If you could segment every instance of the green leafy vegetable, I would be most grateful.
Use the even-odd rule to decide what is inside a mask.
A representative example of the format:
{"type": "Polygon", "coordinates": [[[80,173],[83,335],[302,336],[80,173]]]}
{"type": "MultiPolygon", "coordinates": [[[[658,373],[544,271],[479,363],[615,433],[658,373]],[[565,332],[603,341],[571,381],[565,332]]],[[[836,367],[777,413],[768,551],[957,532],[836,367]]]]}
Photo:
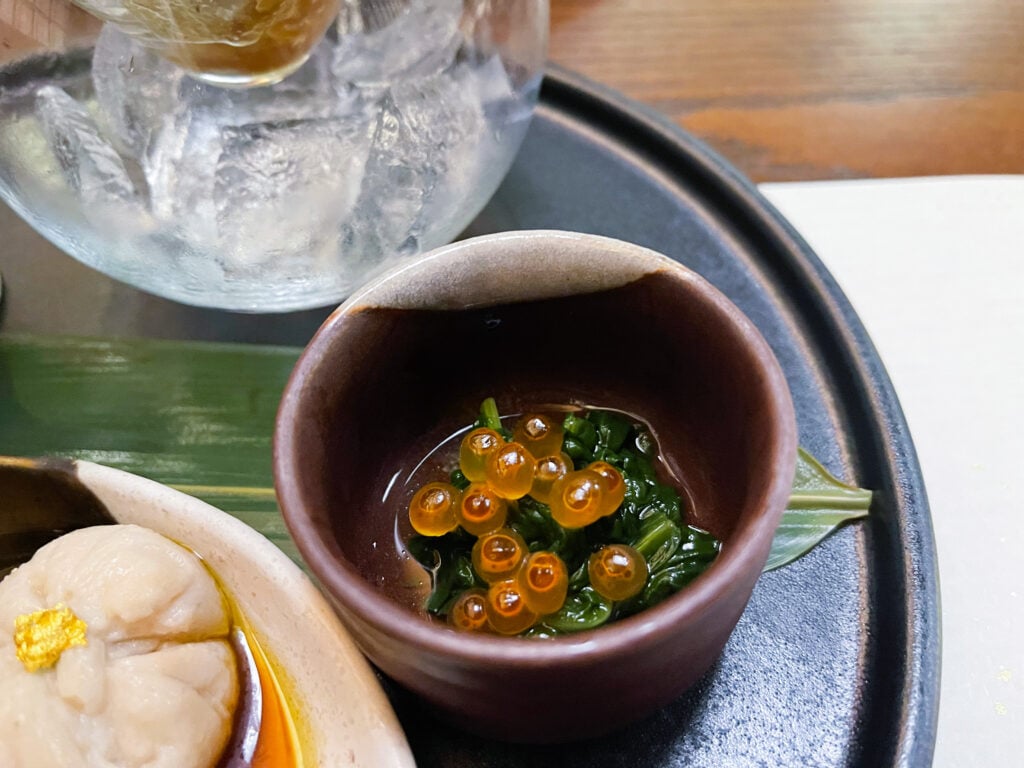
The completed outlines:
{"type": "Polygon", "coordinates": [[[546,618],[543,625],[551,628],[558,632],[573,632],[596,628],[607,622],[612,616],[614,607],[613,603],[600,595],[588,585],[583,587],[578,591],[569,595],[563,608],[555,614],[546,618]]]}
{"type": "Polygon", "coordinates": [[[602,448],[606,451],[613,452],[619,450],[632,430],[630,423],[619,415],[609,411],[594,411],[589,419],[590,423],[595,427],[602,448]]]}
{"type": "Polygon", "coordinates": [[[563,426],[566,434],[572,436],[578,443],[583,454],[592,457],[597,446],[598,436],[597,429],[587,418],[570,412],[564,419],[563,426]]]}
{"type": "Polygon", "coordinates": [[[479,415],[473,427],[483,427],[491,429],[501,434],[504,439],[511,440],[511,432],[504,427],[502,423],[495,399],[492,397],[488,397],[482,402],[479,415]]]}
{"type": "Polygon", "coordinates": [[[298,563],[303,564],[278,512],[272,479],[271,442],[274,420],[281,393],[301,350],[280,347],[143,340],[108,340],[73,338],[7,337],[0,339],[0,453],[24,456],[57,456],[87,460],[132,472],[174,486],[238,517],[270,539],[298,563]]]}
{"type": "Polygon", "coordinates": [[[773,541],[765,571],[773,570],[795,560],[812,549],[823,539],[845,522],[867,516],[873,492],[842,483],[825,470],[811,455],[801,448],[799,452],[792,494],[773,541]]]}
{"type": "Polygon", "coordinates": [[[461,470],[462,469],[455,468],[450,474],[449,482],[459,490],[465,490],[471,484],[469,480],[461,470]]]}

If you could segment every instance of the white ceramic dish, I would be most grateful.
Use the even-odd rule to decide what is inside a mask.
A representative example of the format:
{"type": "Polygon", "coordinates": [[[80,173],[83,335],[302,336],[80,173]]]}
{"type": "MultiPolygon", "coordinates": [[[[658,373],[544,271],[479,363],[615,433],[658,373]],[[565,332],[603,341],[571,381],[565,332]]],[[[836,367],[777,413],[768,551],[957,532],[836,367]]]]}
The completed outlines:
{"type": "MultiPolygon", "coordinates": [[[[252,631],[284,680],[283,687],[298,721],[304,768],[347,766],[371,768],[407,768],[415,765],[403,732],[374,673],[318,590],[291,560],[266,539],[240,521],[199,500],[152,481],[125,472],[86,462],[49,466],[18,459],[0,461],[5,472],[39,472],[43,483],[47,475],[59,478],[62,471],[73,475],[99,500],[116,522],[145,526],[193,549],[208,563],[250,625],[252,631]]],[[[5,473],[0,475],[0,500],[6,495],[3,491],[5,473]]]]}

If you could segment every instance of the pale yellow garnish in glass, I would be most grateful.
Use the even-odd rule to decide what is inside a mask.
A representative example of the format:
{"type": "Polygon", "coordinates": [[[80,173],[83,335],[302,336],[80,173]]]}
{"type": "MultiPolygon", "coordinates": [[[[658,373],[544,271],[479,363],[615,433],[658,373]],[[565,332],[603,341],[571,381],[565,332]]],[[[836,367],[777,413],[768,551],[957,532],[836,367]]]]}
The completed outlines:
{"type": "Polygon", "coordinates": [[[49,668],[55,665],[64,651],[73,646],[86,646],[87,625],[73,613],[71,609],[60,603],[52,608],[18,616],[15,621],[15,631],[14,638],[17,656],[28,672],[49,668]]]}

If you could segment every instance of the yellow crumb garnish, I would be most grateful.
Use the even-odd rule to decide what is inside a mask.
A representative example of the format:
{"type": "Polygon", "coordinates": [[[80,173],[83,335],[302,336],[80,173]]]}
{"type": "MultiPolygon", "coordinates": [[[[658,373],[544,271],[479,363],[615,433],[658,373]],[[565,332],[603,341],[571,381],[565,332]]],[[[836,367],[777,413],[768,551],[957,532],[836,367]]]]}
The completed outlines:
{"type": "Polygon", "coordinates": [[[72,646],[85,646],[87,642],[86,634],[87,625],[73,613],[71,609],[59,603],[53,608],[22,615],[16,618],[14,639],[17,656],[29,673],[54,666],[64,651],[72,646]]]}

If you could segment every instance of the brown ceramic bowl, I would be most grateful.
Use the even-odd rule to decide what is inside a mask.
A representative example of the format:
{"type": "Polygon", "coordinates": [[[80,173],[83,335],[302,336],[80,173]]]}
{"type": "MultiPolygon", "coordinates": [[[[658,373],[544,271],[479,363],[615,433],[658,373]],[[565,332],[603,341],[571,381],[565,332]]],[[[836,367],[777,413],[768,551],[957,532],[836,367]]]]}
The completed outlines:
{"type": "Polygon", "coordinates": [[[709,283],[676,262],[641,247],[600,237],[565,232],[520,232],[481,237],[442,248],[365,286],[329,318],[305,350],[285,391],[277,419],[274,452],[276,486],[288,529],[363,651],[380,669],[468,729],[500,739],[534,742],[566,741],[607,732],[667,704],[698,680],[720,654],[763,567],[791,486],[796,458],[796,427],[788,387],[774,355],[751,322],[709,283]],[[592,631],[544,640],[460,634],[416,610],[430,582],[401,549],[408,527],[403,509],[415,489],[403,480],[419,457],[473,419],[486,396],[495,396],[504,414],[540,404],[578,402],[627,410],[651,424],[667,463],[684,482],[692,506],[687,520],[723,540],[722,552],[708,570],[674,597],[645,612],[592,631]]]}

